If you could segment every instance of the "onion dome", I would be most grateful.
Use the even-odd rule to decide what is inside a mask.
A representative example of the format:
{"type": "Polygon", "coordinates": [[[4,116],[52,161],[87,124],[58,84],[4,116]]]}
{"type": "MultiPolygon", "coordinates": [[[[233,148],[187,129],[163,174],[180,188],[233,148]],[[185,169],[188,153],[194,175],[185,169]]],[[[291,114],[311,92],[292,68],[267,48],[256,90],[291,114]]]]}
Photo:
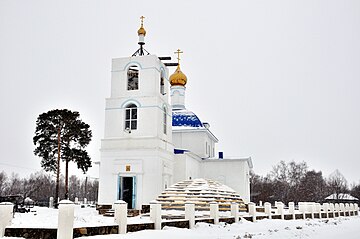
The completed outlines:
{"type": "Polygon", "coordinates": [[[143,26],[142,24],[138,31],[138,35],[144,35],[145,36],[146,35],[146,31],[143,26]]]}
{"type": "Polygon", "coordinates": [[[185,74],[181,71],[180,66],[180,53],[184,53],[179,49],[175,52],[173,52],[179,56],[177,56],[178,64],[177,69],[175,71],[170,77],[170,82],[171,86],[185,86],[187,82],[187,78],[185,74]]]}
{"type": "Polygon", "coordinates": [[[143,26],[143,19],[146,18],[142,16],[141,18],[140,16],[141,21],[141,25],[139,29],[138,30],[138,35],[140,36],[141,35],[145,36],[146,35],[146,31],[143,26]]]}
{"type": "Polygon", "coordinates": [[[187,78],[185,74],[181,71],[180,66],[181,65],[178,65],[176,70],[175,71],[170,77],[170,82],[171,86],[185,86],[187,82],[187,78]]]}

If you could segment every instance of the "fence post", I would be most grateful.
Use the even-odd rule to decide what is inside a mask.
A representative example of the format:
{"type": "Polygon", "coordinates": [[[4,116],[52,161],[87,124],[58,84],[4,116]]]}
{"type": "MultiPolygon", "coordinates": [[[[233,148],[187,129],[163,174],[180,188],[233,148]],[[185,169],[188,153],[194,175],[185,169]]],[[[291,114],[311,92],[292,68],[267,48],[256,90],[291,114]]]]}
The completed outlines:
{"type": "Polygon", "coordinates": [[[332,213],[333,217],[334,219],[335,217],[335,211],[334,204],[333,203],[329,203],[329,211],[332,213]]]}
{"type": "Polygon", "coordinates": [[[344,203],[340,203],[339,206],[340,204],[340,211],[343,212],[343,215],[346,216],[345,210],[345,206],[344,203]]]}
{"type": "Polygon", "coordinates": [[[304,202],[298,202],[298,206],[299,212],[303,214],[303,219],[307,218],[306,217],[305,213],[306,211],[306,203],[304,202]]]}
{"type": "Polygon", "coordinates": [[[195,204],[190,202],[186,202],[185,205],[185,219],[189,220],[189,229],[193,229],[195,225],[195,204]]]}
{"type": "Polygon", "coordinates": [[[347,203],[345,205],[345,210],[347,214],[347,216],[350,216],[350,205],[351,204],[347,203]]]}
{"type": "Polygon", "coordinates": [[[353,215],[358,215],[359,211],[359,207],[357,203],[355,203],[354,206],[354,212],[355,214],[353,215]]]}
{"type": "Polygon", "coordinates": [[[217,202],[210,202],[210,217],[214,219],[214,224],[219,224],[219,206],[217,202]]]}
{"type": "Polygon", "coordinates": [[[315,207],[315,203],[314,202],[310,202],[308,205],[309,210],[311,213],[311,218],[314,219],[315,207]]]}
{"type": "Polygon", "coordinates": [[[53,208],[54,206],[54,199],[55,198],[51,197],[49,199],[49,208],[53,208]]]}
{"type": "Polygon", "coordinates": [[[321,212],[321,207],[320,203],[315,203],[315,209],[316,213],[320,214],[319,215],[319,219],[323,218],[322,217],[321,212]]]}
{"type": "Polygon", "coordinates": [[[284,220],[284,204],[281,202],[277,202],[276,208],[277,206],[277,212],[281,217],[282,220],[284,220]]]}
{"type": "Polygon", "coordinates": [[[349,214],[354,216],[355,215],[354,210],[354,204],[352,203],[350,203],[350,211],[351,213],[349,214]]]}
{"type": "Polygon", "coordinates": [[[334,206],[335,210],[335,213],[339,213],[336,215],[340,216],[340,205],[337,203],[336,202],[334,206]]]}
{"type": "Polygon", "coordinates": [[[265,202],[264,205],[265,209],[265,213],[268,217],[270,220],[272,216],[271,213],[271,203],[267,202],[265,202]]]}
{"type": "Polygon", "coordinates": [[[8,202],[4,202],[0,203],[0,238],[4,237],[5,233],[5,228],[10,225],[13,217],[13,210],[14,206],[12,203],[8,202]]]}
{"type": "Polygon", "coordinates": [[[255,203],[251,202],[249,202],[248,205],[249,211],[249,215],[252,216],[252,221],[255,222],[256,220],[256,210],[255,203]]]}
{"type": "Polygon", "coordinates": [[[231,217],[232,215],[235,219],[235,223],[239,222],[239,206],[238,204],[233,202],[231,205],[231,217]]]}
{"type": "Polygon", "coordinates": [[[329,210],[329,204],[327,203],[323,203],[322,207],[323,205],[323,209],[326,214],[326,218],[329,218],[328,212],[329,210]]]}
{"type": "Polygon", "coordinates": [[[156,201],[152,201],[151,203],[150,201],[150,219],[154,224],[154,229],[157,230],[161,230],[161,219],[162,221],[161,212],[161,204],[156,201]]]}
{"type": "Polygon", "coordinates": [[[295,203],[293,202],[289,202],[288,207],[289,205],[289,212],[292,216],[292,219],[295,220],[296,219],[295,216],[295,203]]]}
{"type": "Polygon", "coordinates": [[[333,214],[333,218],[335,218],[335,212],[336,212],[335,208],[335,204],[333,203],[331,203],[329,204],[330,210],[333,214]]]}
{"type": "Polygon", "coordinates": [[[73,233],[74,213],[74,203],[69,200],[63,200],[59,202],[58,220],[57,239],[72,239],[73,237],[73,233]]]}
{"type": "Polygon", "coordinates": [[[127,230],[127,204],[126,202],[122,200],[119,200],[114,203],[115,214],[114,212],[114,222],[119,225],[118,234],[126,234],[127,230]]]}

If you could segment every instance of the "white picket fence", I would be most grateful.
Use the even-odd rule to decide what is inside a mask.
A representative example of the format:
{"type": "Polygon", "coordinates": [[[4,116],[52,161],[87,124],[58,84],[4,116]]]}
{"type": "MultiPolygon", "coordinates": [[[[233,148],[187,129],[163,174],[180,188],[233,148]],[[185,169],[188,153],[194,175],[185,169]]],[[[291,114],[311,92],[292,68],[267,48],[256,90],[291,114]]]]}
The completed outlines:
{"type": "MultiPolygon", "coordinates": [[[[291,215],[291,219],[296,219],[296,215],[301,215],[301,218],[305,219],[310,214],[311,218],[315,218],[315,214],[317,214],[319,218],[329,218],[329,213],[333,217],[357,215],[359,208],[358,204],[349,203],[343,204],[345,203],[323,203],[323,204],[312,202],[299,202],[297,211],[295,208],[295,204],[291,201],[288,205],[288,207],[285,211],[285,205],[281,202],[276,202],[274,207],[269,203],[267,202],[260,206],[265,211],[262,213],[257,212],[257,206],[251,202],[248,205],[248,215],[240,215],[239,210],[239,205],[234,202],[231,206],[231,216],[234,217],[235,222],[238,222],[240,217],[250,216],[254,222],[256,221],[259,216],[263,218],[264,216],[270,219],[276,215],[284,220],[286,215],[291,215]]],[[[59,205],[57,239],[73,239],[74,210],[75,204],[68,200],[61,200],[59,205]]],[[[120,200],[114,203],[115,214],[114,218],[114,222],[119,225],[119,234],[125,234],[127,231],[127,203],[120,200]]],[[[0,203],[0,238],[4,237],[6,227],[10,225],[13,217],[13,204],[4,202],[6,203],[0,203]]],[[[154,224],[154,229],[158,230],[161,229],[162,215],[161,204],[155,201],[150,203],[150,219],[154,224]]],[[[195,224],[195,203],[185,203],[185,219],[189,221],[189,228],[193,228],[195,224]]],[[[218,203],[212,202],[210,205],[210,218],[213,219],[214,224],[218,224],[220,219],[218,203]]]]}

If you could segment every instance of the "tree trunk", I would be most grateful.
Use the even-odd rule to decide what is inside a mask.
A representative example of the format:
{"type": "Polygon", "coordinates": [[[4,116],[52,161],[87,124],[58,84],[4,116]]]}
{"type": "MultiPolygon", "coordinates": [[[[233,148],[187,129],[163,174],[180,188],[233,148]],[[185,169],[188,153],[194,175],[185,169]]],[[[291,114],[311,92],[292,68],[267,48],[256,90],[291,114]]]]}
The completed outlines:
{"type": "Polygon", "coordinates": [[[85,185],[84,189],[85,187],[84,198],[87,198],[87,185],[88,177],[86,177],[85,180],[85,185]]]}
{"type": "Polygon", "coordinates": [[[69,162],[70,161],[66,160],[65,179],[65,199],[69,199],[68,184],[68,166],[69,162]]]}
{"type": "Polygon", "coordinates": [[[60,136],[61,130],[59,125],[58,130],[58,151],[57,168],[56,185],[55,199],[54,197],[55,203],[54,202],[55,208],[58,208],[59,189],[60,177],[60,136]]]}

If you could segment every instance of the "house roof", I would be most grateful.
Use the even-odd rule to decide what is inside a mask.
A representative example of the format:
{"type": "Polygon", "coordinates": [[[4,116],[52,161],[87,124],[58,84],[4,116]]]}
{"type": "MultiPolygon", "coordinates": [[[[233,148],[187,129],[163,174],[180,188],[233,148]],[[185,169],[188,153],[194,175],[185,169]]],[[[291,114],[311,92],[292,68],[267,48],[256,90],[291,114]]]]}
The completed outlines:
{"type": "Polygon", "coordinates": [[[350,201],[359,200],[358,198],[354,197],[349,194],[340,193],[338,194],[332,194],[325,198],[327,200],[339,200],[337,199],[344,200],[348,200],[350,201]]]}

